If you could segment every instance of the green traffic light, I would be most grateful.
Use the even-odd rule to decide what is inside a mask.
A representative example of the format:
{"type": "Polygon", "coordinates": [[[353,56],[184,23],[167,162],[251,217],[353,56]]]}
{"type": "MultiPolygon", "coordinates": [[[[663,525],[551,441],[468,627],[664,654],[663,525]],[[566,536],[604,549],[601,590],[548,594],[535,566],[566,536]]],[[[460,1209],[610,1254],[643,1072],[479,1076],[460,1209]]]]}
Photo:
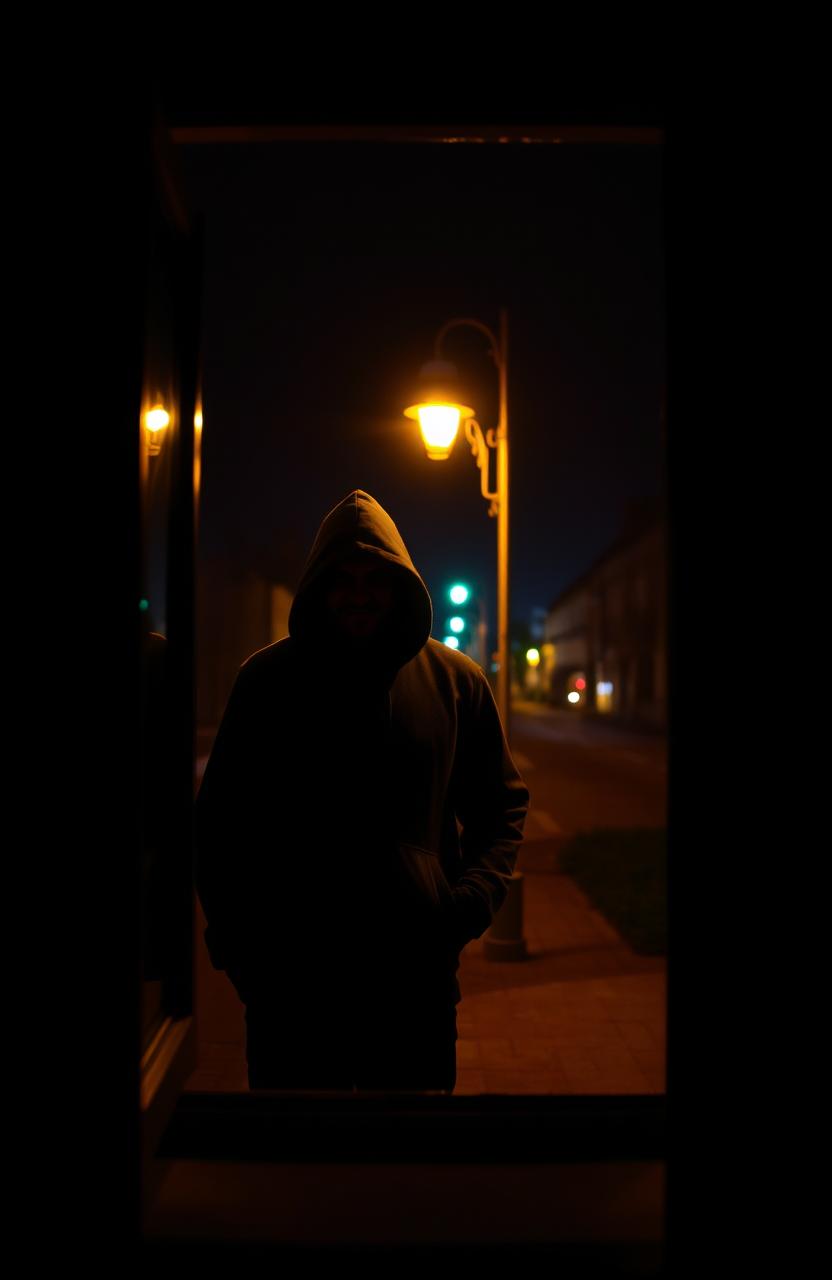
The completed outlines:
{"type": "Polygon", "coordinates": [[[462,617],[454,616],[449,621],[449,627],[452,632],[457,634],[462,632],[465,626],[465,621],[462,617]]]}
{"type": "Polygon", "coordinates": [[[449,595],[452,602],[459,605],[466,603],[470,595],[470,591],[468,587],[461,583],[455,585],[450,588],[449,595]]]}

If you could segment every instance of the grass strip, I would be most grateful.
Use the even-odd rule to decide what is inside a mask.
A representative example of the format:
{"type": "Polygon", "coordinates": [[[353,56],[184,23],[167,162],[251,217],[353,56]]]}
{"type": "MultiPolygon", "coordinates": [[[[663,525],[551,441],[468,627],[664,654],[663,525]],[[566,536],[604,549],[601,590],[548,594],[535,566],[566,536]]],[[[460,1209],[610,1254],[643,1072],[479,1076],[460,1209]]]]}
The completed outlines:
{"type": "Polygon", "coordinates": [[[667,845],[665,829],[635,828],[631,829],[598,829],[577,833],[562,850],[559,861],[560,869],[573,878],[595,907],[639,954],[665,954],[667,949],[667,845]]]}

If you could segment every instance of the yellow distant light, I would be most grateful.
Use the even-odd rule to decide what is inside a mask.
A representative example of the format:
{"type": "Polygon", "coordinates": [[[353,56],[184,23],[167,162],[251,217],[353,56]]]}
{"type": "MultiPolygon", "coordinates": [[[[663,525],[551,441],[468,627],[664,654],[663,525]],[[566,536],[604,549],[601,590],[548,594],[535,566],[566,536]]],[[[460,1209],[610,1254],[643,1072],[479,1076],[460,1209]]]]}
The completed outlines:
{"type": "Polygon", "coordinates": [[[526,659],[529,666],[536,667],[540,662],[540,652],[535,648],[530,648],[526,653],[526,659]]]}
{"type": "Polygon", "coordinates": [[[613,683],[608,681],[597,681],[596,686],[596,706],[599,712],[607,712],[612,710],[612,703],[613,683]]]}
{"type": "Polygon", "coordinates": [[[152,433],[157,433],[165,429],[170,424],[170,416],[162,405],[156,405],[145,413],[145,427],[152,433]]]}
{"type": "Polygon", "coordinates": [[[580,692],[573,691],[568,694],[568,702],[575,704],[579,702],[581,698],[580,692]]]}
{"type": "Polygon", "coordinates": [[[201,410],[197,410],[194,417],[194,426],[197,431],[201,431],[203,426],[203,416],[201,410]]]}

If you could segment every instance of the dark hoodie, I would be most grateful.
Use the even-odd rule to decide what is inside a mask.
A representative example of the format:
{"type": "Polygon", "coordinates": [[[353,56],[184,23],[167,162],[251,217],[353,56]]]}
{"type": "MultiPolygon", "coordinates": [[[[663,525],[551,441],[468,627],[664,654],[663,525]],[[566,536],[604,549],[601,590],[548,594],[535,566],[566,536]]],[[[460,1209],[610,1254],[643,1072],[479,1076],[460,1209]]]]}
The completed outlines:
{"type": "Polygon", "coordinates": [[[241,666],[196,800],[197,886],[208,923],[206,939],[215,968],[227,969],[240,987],[300,956],[313,968],[360,949],[383,962],[396,952],[455,957],[467,941],[482,934],[504,898],[522,836],[529,795],[510,756],[489,684],[477,663],[430,638],[433,606],[392,519],[369,494],[356,489],[326,516],[313,545],[290,612],[288,637],[254,654],[241,666]],[[393,614],[363,655],[338,638],[323,603],[329,574],[343,561],[363,552],[396,569],[393,614]]]}

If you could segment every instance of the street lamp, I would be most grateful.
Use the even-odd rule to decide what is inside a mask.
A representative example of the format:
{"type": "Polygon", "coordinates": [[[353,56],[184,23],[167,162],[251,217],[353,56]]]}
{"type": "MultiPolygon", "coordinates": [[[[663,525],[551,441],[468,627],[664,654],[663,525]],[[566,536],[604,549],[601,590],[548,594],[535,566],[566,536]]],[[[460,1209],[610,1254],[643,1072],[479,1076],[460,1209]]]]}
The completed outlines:
{"type": "MultiPolygon", "coordinates": [[[[442,461],[450,456],[462,420],[466,437],[481,475],[481,493],[488,503],[488,515],[497,517],[497,705],[507,739],[510,735],[509,580],[509,480],[507,382],[507,311],[501,307],[499,319],[499,340],[488,326],[476,319],[460,318],[446,322],[435,336],[433,361],[423,365],[420,374],[420,393],[417,401],[404,410],[405,416],[418,420],[428,458],[442,461]],[[497,427],[484,432],[474,417],[474,409],[466,404],[459,393],[456,366],[442,359],[442,341],[451,328],[470,326],[487,336],[499,379],[499,411],[497,427]],[[497,488],[489,490],[489,465],[492,452],[496,452],[497,488]]],[[[512,873],[505,902],[495,916],[484,940],[484,956],[491,960],[521,960],[528,956],[522,922],[522,872],[512,873]]],[[[445,637],[446,644],[455,637],[445,637]]]]}
{"type": "Polygon", "coordinates": [[[443,460],[450,456],[461,422],[481,476],[481,493],[488,503],[488,514],[497,518],[497,704],[507,737],[510,733],[509,601],[509,478],[507,388],[507,311],[500,309],[499,339],[488,326],[476,319],[460,318],[449,321],[439,331],[434,342],[434,359],[423,366],[420,372],[420,393],[417,401],[404,410],[405,416],[418,420],[428,457],[433,460],[443,460]],[[442,358],[442,341],[450,329],[462,326],[475,328],[486,336],[499,377],[499,413],[497,427],[484,432],[475,418],[475,409],[466,404],[459,393],[456,366],[442,358]],[[497,485],[495,491],[489,490],[489,464],[492,451],[496,453],[497,485]]]}

